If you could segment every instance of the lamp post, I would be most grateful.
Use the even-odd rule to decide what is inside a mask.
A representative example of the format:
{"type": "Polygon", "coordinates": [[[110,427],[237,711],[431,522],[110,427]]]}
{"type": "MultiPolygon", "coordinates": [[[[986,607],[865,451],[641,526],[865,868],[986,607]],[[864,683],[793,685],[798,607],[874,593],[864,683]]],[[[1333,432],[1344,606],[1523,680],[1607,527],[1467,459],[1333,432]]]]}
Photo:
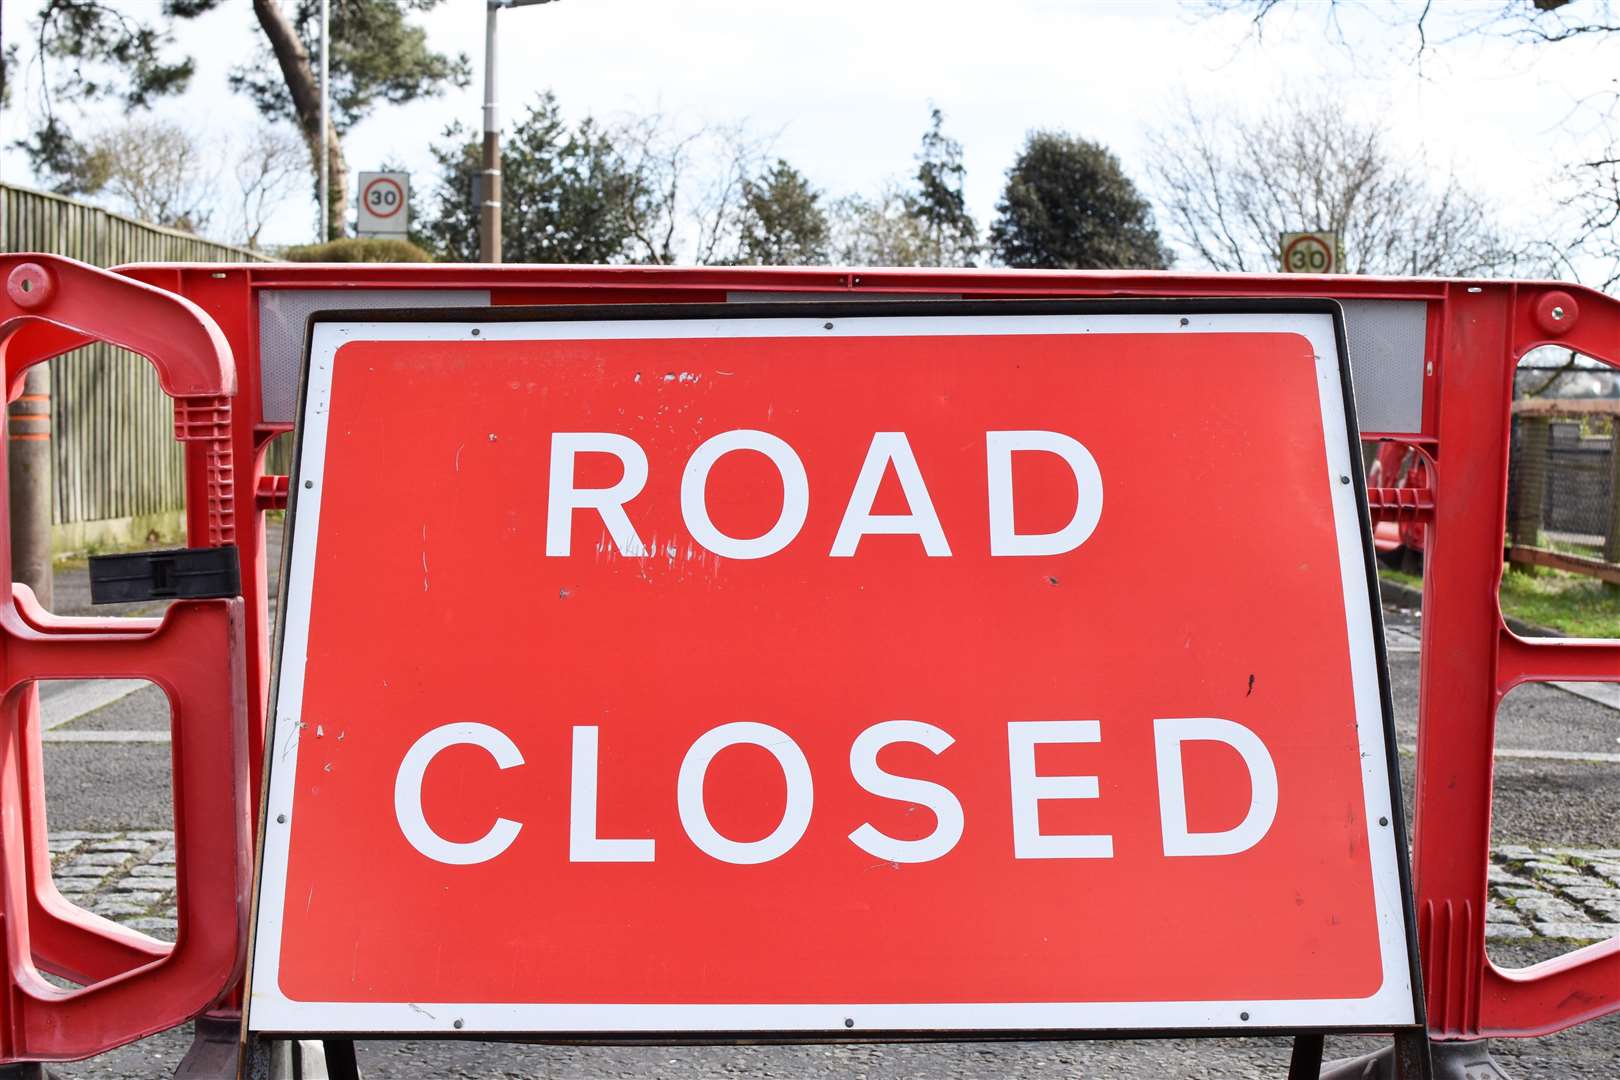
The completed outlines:
{"type": "Polygon", "coordinates": [[[320,205],[318,243],[324,244],[331,240],[329,136],[330,124],[330,0],[320,0],[320,33],[319,162],[318,197],[320,205]]]}
{"type": "Polygon", "coordinates": [[[486,0],[486,51],[484,77],[483,131],[480,220],[480,262],[501,263],[501,200],[499,131],[496,100],[497,42],[498,13],[502,8],[528,6],[551,2],[553,0],[486,0]]]}

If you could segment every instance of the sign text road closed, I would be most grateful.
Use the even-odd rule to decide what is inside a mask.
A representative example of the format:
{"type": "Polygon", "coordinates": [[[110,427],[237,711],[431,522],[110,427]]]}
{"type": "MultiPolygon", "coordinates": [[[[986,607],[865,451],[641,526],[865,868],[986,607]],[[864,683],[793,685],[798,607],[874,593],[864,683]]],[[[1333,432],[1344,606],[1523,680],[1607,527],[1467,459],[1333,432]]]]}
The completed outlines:
{"type": "Polygon", "coordinates": [[[732,316],[465,322],[316,322],[313,332],[293,509],[251,1011],[260,1031],[604,1032],[1371,1027],[1412,1024],[1414,1003],[1364,536],[1333,316],[1325,307],[1226,313],[1188,305],[1186,311],[732,316]]]}

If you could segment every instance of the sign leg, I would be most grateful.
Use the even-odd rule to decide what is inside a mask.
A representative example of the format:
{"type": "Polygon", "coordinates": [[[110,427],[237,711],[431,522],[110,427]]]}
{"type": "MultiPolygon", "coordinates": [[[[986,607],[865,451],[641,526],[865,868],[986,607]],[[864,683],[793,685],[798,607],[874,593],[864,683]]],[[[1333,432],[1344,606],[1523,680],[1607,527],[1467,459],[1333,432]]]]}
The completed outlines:
{"type": "Polygon", "coordinates": [[[320,1040],[270,1039],[250,1034],[245,1046],[239,1071],[235,1074],[239,1080],[330,1080],[345,1074],[329,1072],[326,1065],[326,1055],[320,1040]]]}
{"type": "Polygon", "coordinates": [[[1321,1033],[1301,1033],[1295,1037],[1288,1076],[1288,1080],[1320,1080],[1323,1059],[1324,1037],[1321,1033]]]}
{"type": "Polygon", "coordinates": [[[323,1041],[328,1080],[361,1080],[357,1059],[354,1039],[330,1038],[323,1041]]]}
{"type": "Polygon", "coordinates": [[[1394,1069],[1396,1080],[1433,1080],[1435,1074],[1427,1032],[1423,1027],[1395,1032],[1394,1038],[1394,1069]]]}
{"type": "Polygon", "coordinates": [[[193,1021],[194,1036],[192,1044],[174,1075],[175,1080],[206,1080],[212,1078],[232,1076],[236,1075],[241,1021],[239,1013],[233,1010],[203,1013],[193,1021]]]}

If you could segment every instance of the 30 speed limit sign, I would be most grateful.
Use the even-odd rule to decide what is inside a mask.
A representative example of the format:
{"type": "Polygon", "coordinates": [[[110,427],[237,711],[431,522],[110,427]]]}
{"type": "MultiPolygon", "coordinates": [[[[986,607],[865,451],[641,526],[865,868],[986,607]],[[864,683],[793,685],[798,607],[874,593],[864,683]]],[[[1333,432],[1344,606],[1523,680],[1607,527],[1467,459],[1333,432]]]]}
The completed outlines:
{"type": "Polygon", "coordinates": [[[409,175],[403,172],[361,172],[360,177],[357,231],[361,237],[403,237],[408,233],[409,175]]]}
{"type": "Polygon", "coordinates": [[[1341,272],[1338,238],[1335,232],[1318,231],[1282,233],[1280,237],[1281,269],[1284,273],[1329,274],[1341,272]]]}

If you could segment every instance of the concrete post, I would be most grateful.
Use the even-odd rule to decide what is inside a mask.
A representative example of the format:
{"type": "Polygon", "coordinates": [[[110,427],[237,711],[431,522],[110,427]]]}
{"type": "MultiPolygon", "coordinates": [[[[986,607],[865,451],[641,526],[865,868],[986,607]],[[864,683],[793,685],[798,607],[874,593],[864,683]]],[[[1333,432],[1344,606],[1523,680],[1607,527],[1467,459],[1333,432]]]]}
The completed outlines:
{"type": "Polygon", "coordinates": [[[53,587],[51,540],[52,524],[52,468],[50,434],[50,379],[48,366],[38,364],[27,371],[22,395],[8,406],[9,468],[12,562],[14,580],[30,586],[43,607],[50,609],[53,602],[53,587]]]}

